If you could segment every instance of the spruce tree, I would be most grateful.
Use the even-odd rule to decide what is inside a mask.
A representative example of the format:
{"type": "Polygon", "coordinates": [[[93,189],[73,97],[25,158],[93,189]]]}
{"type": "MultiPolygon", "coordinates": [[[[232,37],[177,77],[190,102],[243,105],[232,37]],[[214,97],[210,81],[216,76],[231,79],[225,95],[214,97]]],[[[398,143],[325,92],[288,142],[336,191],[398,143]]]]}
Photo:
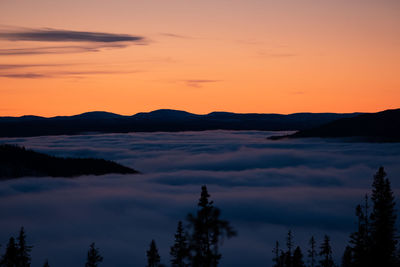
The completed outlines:
{"type": "Polygon", "coordinates": [[[309,247],[308,254],[308,261],[310,265],[308,266],[312,267],[316,267],[316,259],[317,255],[316,248],[316,242],[313,236],[312,236],[309,241],[310,249],[309,247]]]}
{"type": "Polygon", "coordinates": [[[360,204],[356,208],[357,226],[357,231],[351,234],[350,238],[350,242],[352,245],[352,267],[367,267],[371,266],[370,254],[371,246],[371,239],[368,228],[369,229],[368,221],[369,213],[365,214],[367,205],[363,208],[360,204]]]}
{"type": "Polygon", "coordinates": [[[170,249],[171,261],[172,267],[184,267],[189,265],[185,263],[185,261],[188,256],[188,245],[185,232],[184,231],[183,226],[181,221],[178,222],[177,230],[175,236],[175,242],[173,246],[172,245],[170,249]]]}
{"type": "Polygon", "coordinates": [[[332,256],[332,251],[330,243],[330,238],[326,235],[325,234],[324,240],[320,247],[319,257],[321,258],[319,262],[320,263],[320,267],[334,267],[334,264],[332,256]]]}
{"type": "Polygon", "coordinates": [[[274,256],[272,260],[274,263],[273,267],[283,267],[283,263],[282,258],[281,251],[279,247],[279,243],[277,240],[274,249],[272,251],[274,256]]]}
{"type": "Polygon", "coordinates": [[[341,267],[354,267],[353,263],[352,254],[352,248],[350,246],[346,246],[344,253],[343,252],[341,267]]]}
{"type": "Polygon", "coordinates": [[[374,176],[372,196],[373,209],[371,215],[371,260],[372,266],[377,266],[394,267],[396,263],[396,246],[397,242],[396,237],[396,228],[395,226],[397,217],[395,211],[395,202],[389,179],[387,178],[383,167],[380,167],[376,174],[374,176]]]}
{"type": "Polygon", "coordinates": [[[160,267],[160,257],[156,244],[154,240],[152,240],[150,244],[150,247],[148,251],[146,252],[147,256],[147,263],[146,267],[160,267]]]}
{"type": "Polygon", "coordinates": [[[293,267],[293,246],[294,248],[293,241],[293,235],[291,230],[289,230],[287,235],[286,242],[287,250],[285,254],[285,260],[284,262],[285,266],[289,267],[293,267]]]}
{"type": "Polygon", "coordinates": [[[18,263],[19,267],[29,267],[31,263],[31,259],[30,252],[32,250],[32,246],[27,245],[26,242],[26,235],[23,227],[21,227],[19,234],[17,238],[18,242],[18,263]]]}
{"type": "Polygon", "coordinates": [[[217,266],[222,255],[219,252],[219,244],[224,237],[230,238],[236,235],[236,233],[230,225],[228,221],[222,220],[219,218],[221,213],[219,209],[213,206],[213,201],[209,201],[210,194],[209,196],[206,186],[202,186],[200,198],[198,204],[198,209],[196,215],[190,214],[187,217],[191,231],[189,243],[189,249],[190,253],[189,255],[191,266],[196,267],[213,267],[217,266]]]}
{"type": "Polygon", "coordinates": [[[292,262],[292,266],[295,267],[305,267],[305,265],[303,259],[303,255],[299,246],[297,246],[293,253],[292,262]]]}
{"type": "Polygon", "coordinates": [[[103,257],[100,254],[98,248],[95,247],[95,243],[92,243],[89,248],[87,255],[87,260],[85,266],[86,267],[97,267],[99,263],[103,261],[103,257]]]}
{"type": "Polygon", "coordinates": [[[18,253],[18,247],[16,243],[15,244],[15,239],[12,237],[11,236],[7,245],[5,253],[2,257],[1,261],[0,262],[0,266],[5,267],[15,267],[19,266],[18,253]]]}

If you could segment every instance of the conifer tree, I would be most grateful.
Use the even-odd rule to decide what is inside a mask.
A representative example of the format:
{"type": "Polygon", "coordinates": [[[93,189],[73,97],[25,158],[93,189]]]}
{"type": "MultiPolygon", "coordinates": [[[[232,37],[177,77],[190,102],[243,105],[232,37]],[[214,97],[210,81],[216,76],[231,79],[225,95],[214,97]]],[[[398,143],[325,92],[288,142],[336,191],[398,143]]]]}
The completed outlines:
{"type": "Polygon", "coordinates": [[[317,256],[316,247],[316,242],[313,236],[312,236],[309,241],[310,249],[309,247],[308,254],[308,260],[310,265],[308,266],[312,267],[316,267],[316,260],[317,256]]]}
{"type": "Polygon", "coordinates": [[[282,253],[279,246],[279,242],[277,240],[274,249],[272,251],[274,256],[272,260],[274,263],[273,267],[283,267],[282,255],[280,254],[282,253]]]}
{"type": "Polygon", "coordinates": [[[284,262],[286,267],[293,267],[293,246],[294,248],[293,241],[293,235],[291,230],[289,230],[287,235],[286,242],[287,250],[285,254],[285,260],[284,262]]]}
{"type": "Polygon", "coordinates": [[[189,265],[185,263],[185,261],[188,256],[188,245],[185,232],[184,231],[183,226],[181,221],[178,222],[177,230],[175,236],[175,241],[174,245],[170,248],[171,261],[172,267],[184,267],[189,265]]]}
{"type": "Polygon", "coordinates": [[[187,218],[190,227],[192,231],[190,236],[189,249],[190,253],[189,255],[191,266],[196,267],[213,267],[217,266],[222,255],[219,252],[219,244],[224,237],[230,238],[236,235],[236,233],[230,225],[228,221],[222,220],[220,218],[220,210],[213,206],[213,201],[209,201],[210,194],[209,196],[206,186],[202,186],[200,198],[198,204],[198,209],[196,215],[189,214],[187,218]]]}
{"type": "Polygon", "coordinates": [[[160,267],[160,257],[156,244],[154,240],[152,240],[150,244],[150,247],[148,251],[146,252],[147,256],[147,263],[146,267],[160,267]]]}
{"type": "Polygon", "coordinates": [[[330,238],[326,235],[325,234],[324,240],[320,247],[320,250],[319,255],[321,258],[319,262],[320,263],[320,267],[334,267],[334,264],[332,256],[332,251],[330,243],[330,238]]]}
{"type": "Polygon", "coordinates": [[[367,208],[363,209],[361,205],[356,206],[356,216],[358,219],[357,227],[357,231],[351,234],[350,238],[350,242],[352,245],[352,266],[357,267],[366,267],[371,266],[370,254],[371,244],[371,239],[368,228],[369,228],[368,221],[369,214],[364,214],[367,208]]]}
{"type": "Polygon", "coordinates": [[[11,237],[7,245],[5,253],[2,258],[0,262],[0,266],[5,267],[14,267],[18,266],[19,261],[18,260],[18,248],[13,237],[11,237]]]}
{"type": "Polygon", "coordinates": [[[352,248],[350,246],[346,246],[344,253],[343,252],[341,267],[353,267],[352,252],[352,248]]]}
{"type": "Polygon", "coordinates": [[[98,248],[95,247],[95,243],[92,243],[89,248],[87,255],[87,260],[85,266],[86,267],[97,267],[99,263],[103,261],[103,257],[100,254],[98,248]]]}
{"type": "Polygon", "coordinates": [[[370,241],[370,227],[371,229],[370,222],[370,216],[371,216],[369,208],[370,208],[369,203],[369,198],[368,194],[365,194],[364,201],[364,211],[365,221],[364,219],[365,227],[365,234],[368,244],[370,241]]]}
{"type": "Polygon", "coordinates": [[[305,265],[303,259],[303,255],[299,246],[297,246],[293,253],[292,262],[292,266],[295,267],[305,267],[305,265]]]}
{"type": "Polygon", "coordinates": [[[376,174],[374,176],[372,196],[373,209],[371,215],[371,260],[372,266],[377,266],[394,267],[396,263],[396,246],[397,242],[396,237],[396,228],[395,226],[397,217],[395,211],[395,202],[389,179],[387,178],[383,167],[380,167],[376,174]]]}
{"type": "Polygon", "coordinates": [[[291,230],[289,230],[287,236],[286,242],[287,248],[287,252],[288,250],[289,255],[292,255],[292,251],[294,246],[293,243],[293,235],[291,230]]]}
{"type": "Polygon", "coordinates": [[[26,235],[23,227],[21,227],[19,234],[17,238],[18,242],[18,263],[19,267],[29,267],[31,263],[31,259],[30,252],[32,250],[32,246],[27,245],[26,242],[26,235]]]}
{"type": "Polygon", "coordinates": [[[45,263],[44,263],[43,267],[50,267],[48,260],[46,259],[45,263]]]}

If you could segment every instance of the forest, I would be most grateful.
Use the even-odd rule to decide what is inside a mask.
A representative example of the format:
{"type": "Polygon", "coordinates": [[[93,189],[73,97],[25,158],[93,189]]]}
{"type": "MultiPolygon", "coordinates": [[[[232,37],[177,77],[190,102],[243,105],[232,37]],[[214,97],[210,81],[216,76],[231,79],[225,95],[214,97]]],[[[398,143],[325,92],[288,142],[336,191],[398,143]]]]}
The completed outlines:
{"type": "Polygon", "coordinates": [[[69,158],[57,157],[34,151],[21,146],[6,144],[0,144],[0,179],[5,179],[25,177],[42,177],[46,176],[55,177],[74,177],[84,175],[101,175],[110,173],[133,174],[139,173],[138,171],[109,160],[94,158],[69,158]]]}

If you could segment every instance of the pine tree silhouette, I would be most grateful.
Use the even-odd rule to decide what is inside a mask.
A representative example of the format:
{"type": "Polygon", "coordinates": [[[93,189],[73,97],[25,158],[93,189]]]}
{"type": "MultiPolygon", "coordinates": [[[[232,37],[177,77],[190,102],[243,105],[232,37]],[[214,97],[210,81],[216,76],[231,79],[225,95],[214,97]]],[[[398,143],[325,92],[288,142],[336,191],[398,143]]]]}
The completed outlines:
{"type": "Polygon", "coordinates": [[[147,260],[148,264],[147,263],[146,267],[160,267],[160,257],[156,244],[154,240],[152,240],[150,244],[150,247],[148,251],[146,252],[147,256],[147,260]]]}
{"type": "Polygon", "coordinates": [[[308,261],[310,265],[308,266],[312,267],[316,267],[316,261],[317,255],[316,246],[316,242],[314,238],[314,236],[312,236],[309,241],[309,245],[310,247],[308,251],[308,261]]]}
{"type": "Polygon", "coordinates": [[[235,236],[236,233],[227,221],[219,219],[220,215],[220,210],[213,206],[213,202],[208,200],[210,196],[208,193],[206,186],[202,186],[200,199],[199,200],[197,213],[195,215],[189,214],[187,218],[189,226],[192,231],[189,242],[190,256],[189,255],[191,266],[196,267],[214,267],[218,266],[219,261],[222,255],[219,252],[219,243],[225,236],[228,238],[235,236]]]}
{"type": "Polygon", "coordinates": [[[350,238],[350,242],[352,245],[352,267],[367,267],[372,266],[370,257],[371,243],[371,238],[369,232],[369,225],[368,216],[369,218],[367,199],[364,209],[361,205],[357,205],[356,210],[356,217],[358,218],[357,227],[357,231],[351,234],[350,238]]]}
{"type": "Polygon", "coordinates": [[[294,248],[293,239],[293,235],[291,230],[289,230],[287,235],[286,242],[287,250],[285,254],[285,259],[284,261],[285,267],[293,267],[293,246],[294,248]]]}
{"type": "Polygon", "coordinates": [[[319,260],[320,266],[321,267],[334,267],[334,264],[332,256],[332,249],[330,244],[330,240],[329,236],[325,235],[324,240],[320,247],[320,250],[319,255],[321,258],[320,262],[319,260]]]}
{"type": "Polygon", "coordinates": [[[352,249],[350,246],[346,246],[344,253],[343,252],[341,267],[352,267],[354,266],[353,262],[352,249]]]}
{"type": "Polygon", "coordinates": [[[183,226],[181,221],[178,222],[177,230],[175,236],[175,241],[174,245],[170,248],[171,261],[172,267],[184,267],[189,265],[185,262],[185,260],[188,256],[188,245],[186,235],[184,231],[183,226]]]}
{"type": "Polygon", "coordinates": [[[377,266],[394,267],[396,264],[396,246],[397,242],[396,237],[396,228],[395,226],[397,217],[395,211],[395,202],[389,179],[387,178],[383,167],[380,167],[376,174],[374,176],[372,195],[373,209],[371,215],[371,238],[372,242],[371,251],[371,260],[372,266],[377,266]]]}
{"type": "Polygon", "coordinates": [[[298,246],[293,250],[294,246],[292,230],[289,230],[286,239],[286,244],[287,250],[285,251],[281,250],[279,246],[279,242],[277,240],[274,248],[272,251],[274,255],[273,260],[274,264],[273,267],[305,267],[305,264],[303,259],[303,255],[300,247],[298,246]]]}
{"type": "Polygon", "coordinates": [[[272,251],[274,256],[272,260],[274,263],[273,267],[283,267],[282,252],[280,249],[278,240],[276,241],[274,249],[272,251]]]}
{"type": "Polygon", "coordinates": [[[0,262],[0,266],[5,267],[16,267],[19,265],[18,256],[18,248],[13,237],[11,237],[7,245],[5,253],[2,258],[0,262]]]}
{"type": "Polygon", "coordinates": [[[17,236],[18,244],[18,263],[19,267],[29,267],[31,263],[31,259],[30,252],[32,250],[32,246],[27,245],[26,242],[26,235],[23,227],[21,227],[19,234],[18,238],[17,236]]]}
{"type": "Polygon", "coordinates": [[[305,267],[305,265],[303,259],[303,255],[299,246],[298,245],[294,251],[292,261],[293,267],[305,267]]]}
{"type": "Polygon", "coordinates": [[[45,263],[44,263],[43,267],[50,267],[48,260],[46,259],[45,263]]]}
{"type": "Polygon", "coordinates": [[[100,254],[98,248],[95,247],[95,243],[92,243],[89,248],[87,255],[87,260],[85,266],[86,267],[97,267],[99,263],[103,261],[103,257],[100,254]]]}

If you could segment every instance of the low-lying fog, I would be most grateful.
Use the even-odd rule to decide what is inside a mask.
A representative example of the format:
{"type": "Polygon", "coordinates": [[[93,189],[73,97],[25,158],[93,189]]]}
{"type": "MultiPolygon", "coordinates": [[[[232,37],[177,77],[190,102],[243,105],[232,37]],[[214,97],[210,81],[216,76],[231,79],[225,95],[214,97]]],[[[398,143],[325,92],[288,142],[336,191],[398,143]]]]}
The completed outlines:
{"type": "Polygon", "coordinates": [[[223,257],[220,266],[271,266],[272,250],[276,239],[284,242],[288,229],[293,230],[296,244],[300,244],[305,255],[308,238],[313,234],[319,243],[325,233],[331,236],[335,258],[340,258],[349,233],[355,229],[354,207],[362,201],[364,194],[369,193],[373,175],[380,166],[384,166],[398,198],[400,194],[400,144],[354,143],[316,139],[269,141],[266,136],[277,133],[250,131],[243,132],[227,131],[205,131],[207,132],[113,134],[0,139],[0,143],[17,144],[56,156],[93,157],[109,159],[141,171],[142,175],[112,175],[80,177],[71,179],[55,178],[25,178],[0,182],[0,241],[2,254],[9,237],[17,234],[21,226],[25,227],[29,243],[33,245],[33,266],[41,266],[47,257],[51,266],[58,267],[83,266],[89,244],[95,242],[104,258],[103,266],[145,266],[146,254],[151,238],[156,240],[163,263],[169,264],[169,248],[173,242],[177,221],[185,219],[187,212],[195,212],[201,185],[206,184],[215,203],[222,211],[222,217],[230,221],[240,235],[230,240],[226,240],[222,248],[223,257]]]}

